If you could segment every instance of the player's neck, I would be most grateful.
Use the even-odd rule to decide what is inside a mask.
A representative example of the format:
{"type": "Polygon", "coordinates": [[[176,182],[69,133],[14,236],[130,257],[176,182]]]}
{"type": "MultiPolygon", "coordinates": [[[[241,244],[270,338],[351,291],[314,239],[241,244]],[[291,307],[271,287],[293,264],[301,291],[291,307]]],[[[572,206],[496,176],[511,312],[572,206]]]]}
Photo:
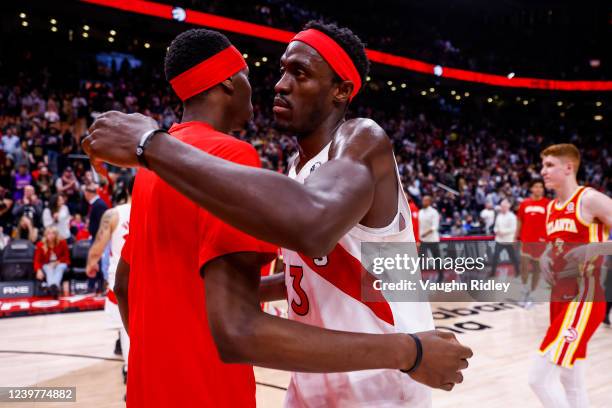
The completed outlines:
{"type": "Polygon", "coordinates": [[[564,183],[564,184],[555,189],[557,196],[559,202],[562,203],[566,202],[574,194],[576,190],[579,186],[575,178],[568,178],[564,183]]]}
{"type": "Polygon", "coordinates": [[[194,121],[207,123],[216,130],[223,133],[229,133],[231,130],[232,120],[231,115],[227,115],[226,109],[221,104],[201,103],[202,104],[185,105],[182,117],[181,118],[181,123],[194,121]]]}
{"type": "Polygon", "coordinates": [[[317,155],[333,138],[337,129],[345,121],[343,114],[339,116],[334,114],[327,117],[319,126],[311,132],[298,138],[300,159],[300,163],[305,163],[317,155]]]}

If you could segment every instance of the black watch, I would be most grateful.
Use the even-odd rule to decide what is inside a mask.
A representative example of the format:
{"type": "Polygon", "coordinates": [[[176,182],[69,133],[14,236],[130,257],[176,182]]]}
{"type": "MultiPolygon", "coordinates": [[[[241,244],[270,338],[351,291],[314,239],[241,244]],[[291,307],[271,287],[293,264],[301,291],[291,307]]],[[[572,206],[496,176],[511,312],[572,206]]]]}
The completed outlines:
{"type": "Polygon", "coordinates": [[[139,163],[142,167],[149,168],[149,166],[144,156],[145,150],[147,146],[152,140],[155,134],[160,133],[164,133],[168,132],[164,129],[158,128],[160,129],[156,129],[148,131],[141,136],[139,143],[136,149],[136,156],[139,163]]]}

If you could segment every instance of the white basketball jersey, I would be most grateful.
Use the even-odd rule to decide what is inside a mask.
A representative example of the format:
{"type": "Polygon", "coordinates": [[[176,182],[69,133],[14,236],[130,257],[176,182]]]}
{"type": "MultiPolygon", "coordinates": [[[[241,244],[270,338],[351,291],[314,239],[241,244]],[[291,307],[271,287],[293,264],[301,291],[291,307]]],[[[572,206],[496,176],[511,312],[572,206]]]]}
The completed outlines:
{"type": "MultiPolygon", "coordinates": [[[[282,249],[288,300],[289,318],[300,322],[333,330],[381,334],[403,332],[416,332],[432,330],[434,326],[430,305],[426,302],[364,302],[361,297],[361,242],[414,242],[411,216],[408,202],[400,185],[398,192],[398,214],[389,226],[382,228],[371,228],[357,224],[342,238],[331,252],[324,258],[313,259],[290,250],[282,249]],[[404,229],[400,231],[401,217],[405,223],[404,229]]],[[[286,407],[431,407],[431,394],[429,388],[417,382],[398,370],[385,369],[338,373],[315,374],[311,373],[293,373],[285,401],[286,407]]],[[[296,173],[295,159],[290,167],[288,176],[303,183],[308,176],[329,159],[330,142],[322,151],[304,165],[300,172],[296,173]]]]}
{"type": "Polygon", "coordinates": [[[121,256],[121,252],[125,241],[125,239],[129,232],[129,224],[131,204],[123,204],[114,208],[118,215],[118,223],[111,236],[110,247],[110,254],[108,274],[108,282],[110,288],[114,287],[115,277],[116,270],[121,256]]]}

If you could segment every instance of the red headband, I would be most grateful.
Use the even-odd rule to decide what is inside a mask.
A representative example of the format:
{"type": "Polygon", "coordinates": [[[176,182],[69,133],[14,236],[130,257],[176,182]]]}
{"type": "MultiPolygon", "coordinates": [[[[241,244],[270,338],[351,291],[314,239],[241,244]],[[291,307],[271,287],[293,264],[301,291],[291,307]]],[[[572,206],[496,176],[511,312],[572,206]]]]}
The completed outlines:
{"type": "Polygon", "coordinates": [[[352,60],[340,45],[331,38],[319,30],[313,29],[307,29],[296,34],[292,41],[300,41],[310,46],[316,50],[338,75],[343,80],[349,80],[353,82],[354,86],[350,99],[351,99],[359,92],[362,83],[361,78],[352,60]]]}
{"type": "Polygon", "coordinates": [[[170,80],[170,84],[177,95],[183,101],[208,89],[216,85],[230,77],[246,67],[247,65],[244,59],[240,53],[234,46],[230,46],[170,80]]]}

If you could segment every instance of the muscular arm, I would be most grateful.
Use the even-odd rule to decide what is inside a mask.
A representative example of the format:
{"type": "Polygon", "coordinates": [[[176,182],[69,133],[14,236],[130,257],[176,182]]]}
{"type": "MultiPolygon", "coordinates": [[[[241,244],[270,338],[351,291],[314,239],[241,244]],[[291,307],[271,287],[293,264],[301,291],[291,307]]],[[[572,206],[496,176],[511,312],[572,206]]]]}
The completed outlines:
{"type": "MultiPolygon", "coordinates": [[[[384,368],[393,369],[408,369],[415,361],[415,344],[407,334],[371,334],[336,331],[307,325],[269,315],[260,310],[258,292],[260,255],[252,253],[240,253],[220,257],[208,263],[202,270],[205,281],[208,318],[212,334],[222,360],[228,363],[244,363],[284,370],[304,372],[334,372],[384,368]]],[[[452,384],[461,380],[458,370],[468,365],[464,359],[471,356],[471,352],[446,335],[435,332],[422,333],[425,352],[422,365],[415,373],[414,378],[431,386],[451,389],[452,384]],[[431,366],[434,359],[437,364],[445,365],[444,374],[422,377],[439,371],[431,366]]]]}
{"type": "Polygon", "coordinates": [[[101,219],[99,228],[94,241],[88,253],[87,268],[88,272],[96,266],[100,260],[107,245],[110,241],[113,232],[117,226],[118,216],[114,209],[107,209],[104,213],[101,219]]]}
{"type": "Polygon", "coordinates": [[[266,302],[287,299],[287,293],[285,283],[284,273],[277,273],[270,276],[266,276],[261,279],[261,283],[259,287],[259,298],[261,302],[266,302]]]}
{"type": "Polygon", "coordinates": [[[129,335],[129,318],[128,295],[130,265],[122,259],[120,259],[117,269],[115,279],[115,284],[113,290],[118,302],[118,306],[123,324],[126,331],[129,335]]]}
{"type": "MultiPolygon", "coordinates": [[[[340,129],[331,155],[333,159],[321,166],[303,185],[277,173],[239,165],[214,157],[164,134],[157,135],[146,149],[146,158],[151,169],[167,182],[190,199],[231,225],[257,238],[316,257],[326,255],[347,231],[362,220],[372,205],[377,182],[384,176],[394,171],[392,147],[383,130],[372,121],[361,119],[347,122],[340,129]]],[[[97,137],[96,126],[104,128],[110,124],[110,118],[117,117],[111,126],[114,130],[122,117],[131,120],[140,118],[111,112],[94,124],[92,134],[84,146],[96,164],[96,157],[112,155],[113,151],[126,149],[119,143],[115,143],[115,147],[104,140],[110,133],[97,137]]]]}

